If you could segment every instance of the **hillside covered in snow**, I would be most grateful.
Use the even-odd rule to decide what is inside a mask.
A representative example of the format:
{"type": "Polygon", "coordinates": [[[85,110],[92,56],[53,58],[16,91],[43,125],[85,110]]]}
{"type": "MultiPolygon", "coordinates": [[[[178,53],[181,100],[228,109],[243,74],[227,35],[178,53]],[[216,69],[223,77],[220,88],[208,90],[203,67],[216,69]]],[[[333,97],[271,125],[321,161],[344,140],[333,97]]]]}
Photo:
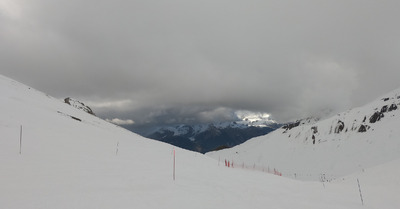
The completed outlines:
{"type": "MultiPolygon", "coordinates": [[[[399,161],[394,161],[360,173],[354,173],[343,180],[327,183],[297,181],[289,178],[243,169],[233,169],[223,166],[221,162],[201,154],[172,147],[171,145],[144,138],[105,121],[43,93],[8,78],[0,76],[0,167],[0,208],[15,209],[28,208],[32,209],[79,208],[85,209],[160,208],[233,208],[303,208],[307,209],[334,208],[400,208],[400,200],[396,197],[399,192],[399,161]],[[356,179],[360,179],[364,200],[364,206],[362,205],[356,179]],[[175,180],[173,180],[174,152],[176,161],[175,180]]],[[[288,140],[276,142],[275,149],[287,144],[292,151],[285,154],[295,153],[299,150],[313,151],[318,146],[326,146],[325,151],[330,147],[336,147],[340,150],[347,146],[355,147],[356,142],[367,145],[356,149],[370,147],[369,151],[385,147],[386,151],[379,154],[388,156],[377,159],[374,163],[396,158],[392,151],[399,150],[394,142],[398,135],[398,131],[394,129],[397,118],[396,111],[382,117],[380,123],[366,124],[370,126],[366,133],[359,133],[355,131],[340,132],[341,139],[327,138],[332,121],[324,121],[318,128],[317,142],[314,146],[310,139],[304,140],[311,132],[305,129],[312,127],[296,127],[289,130],[281,129],[272,135],[280,135],[288,140]],[[381,140],[365,137],[369,133],[381,140]],[[350,134],[361,136],[354,140],[350,134]],[[382,126],[386,131],[380,131],[382,126]]],[[[250,141],[255,154],[261,149],[268,136],[250,141]]],[[[322,154],[319,158],[326,159],[325,155],[336,154],[336,149],[328,153],[314,151],[313,155],[322,154]]],[[[357,158],[358,149],[352,155],[335,157],[350,160],[357,158]]],[[[342,115],[336,117],[348,125],[342,115]]],[[[248,148],[236,152],[253,152],[248,148]]],[[[314,164],[315,170],[325,163],[314,164]]],[[[364,114],[364,109],[360,109],[359,117],[364,114]]],[[[276,167],[280,166],[280,161],[274,161],[276,167]]],[[[357,111],[346,114],[356,116],[357,111]]],[[[260,161],[264,159],[261,155],[260,161]]]]}
{"type": "Polygon", "coordinates": [[[261,169],[277,169],[284,176],[297,179],[314,180],[333,180],[355,172],[365,171],[374,166],[400,158],[400,88],[362,107],[352,109],[321,121],[298,121],[287,125],[267,135],[252,139],[233,148],[207,154],[215,158],[229,159],[239,165],[254,167],[261,169]]]}

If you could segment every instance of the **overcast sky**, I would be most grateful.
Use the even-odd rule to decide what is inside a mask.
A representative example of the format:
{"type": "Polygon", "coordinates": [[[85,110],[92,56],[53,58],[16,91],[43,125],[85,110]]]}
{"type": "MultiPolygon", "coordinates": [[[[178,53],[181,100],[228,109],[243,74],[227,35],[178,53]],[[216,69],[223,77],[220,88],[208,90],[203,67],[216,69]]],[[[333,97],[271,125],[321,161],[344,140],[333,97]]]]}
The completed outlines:
{"type": "Polygon", "coordinates": [[[138,124],[145,123],[175,123],[232,119],[234,110],[245,110],[270,113],[279,123],[329,110],[337,112],[366,103],[400,86],[400,1],[338,0],[295,0],[291,1],[279,0],[107,0],[0,0],[0,73],[36,88],[58,98],[73,97],[90,104],[97,114],[104,118],[134,121],[138,124]]]}

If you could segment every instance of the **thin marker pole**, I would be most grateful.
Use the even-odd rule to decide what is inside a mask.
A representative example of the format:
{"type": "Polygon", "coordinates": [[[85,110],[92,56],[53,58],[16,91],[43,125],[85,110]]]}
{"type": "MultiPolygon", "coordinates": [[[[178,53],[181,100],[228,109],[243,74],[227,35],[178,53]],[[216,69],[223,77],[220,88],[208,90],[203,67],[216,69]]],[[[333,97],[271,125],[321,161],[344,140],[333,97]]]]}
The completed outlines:
{"type": "Polygon", "coordinates": [[[20,127],[20,148],[19,153],[21,156],[22,152],[22,124],[20,127]]]}
{"type": "Polygon", "coordinates": [[[118,155],[119,147],[119,141],[117,142],[116,151],[116,157],[118,155]]]}
{"type": "Polygon", "coordinates": [[[360,185],[359,179],[357,177],[357,181],[359,189],[360,196],[362,204],[363,206],[364,204],[361,190],[360,185]]]}
{"type": "Polygon", "coordinates": [[[173,149],[173,179],[175,182],[175,149],[173,149]]]}

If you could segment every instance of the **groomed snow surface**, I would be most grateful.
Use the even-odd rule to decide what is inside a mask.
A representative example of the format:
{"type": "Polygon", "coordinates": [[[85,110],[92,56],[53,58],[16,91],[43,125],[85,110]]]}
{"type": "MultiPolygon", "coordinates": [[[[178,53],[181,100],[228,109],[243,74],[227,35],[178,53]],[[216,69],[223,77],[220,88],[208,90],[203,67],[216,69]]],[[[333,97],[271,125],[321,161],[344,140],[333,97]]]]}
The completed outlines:
{"type": "Polygon", "coordinates": [[[231,209],[240,208],[304,208],[308,209],[351,208],[400,208],[399,188],[400,184],[400,161],[396,160],[332,182],[302,181],[239,168],[234,169],[225,167],[221,162],[201,154],[180,149],[167,144],[144,138],[102,120],[10,79],[0,76],[0,204],[0,208],[9,209],[35,209],[80,208],[84,209],[155,208],[227,208],[231,209]],[[176,181],[173,180],[173,148],[176,152],[176,181]],[[361,184],[364,206],[361,202],[357,179],[361,184]],[[20,133],[22,125],[22,143],[20,155],[20,133]]]}

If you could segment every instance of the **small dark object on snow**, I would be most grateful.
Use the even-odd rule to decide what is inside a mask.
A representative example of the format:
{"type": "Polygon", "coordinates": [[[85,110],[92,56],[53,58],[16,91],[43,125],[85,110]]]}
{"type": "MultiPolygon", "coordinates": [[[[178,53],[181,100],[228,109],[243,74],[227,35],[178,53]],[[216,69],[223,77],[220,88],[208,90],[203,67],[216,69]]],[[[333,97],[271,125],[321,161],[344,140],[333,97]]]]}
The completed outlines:
{"type": "Polygon", "coordinates": [[[366,116],[365,116],[362,122],[364,123],[366,120],[366,116]]]}
{"type": "Polygon", "coordinates": [[[358,131],[358,132],[363,133],[361,132],[366,132],[367,130],[366,126],[365,125],[361,125],[358,131]]]}
{"type": "Polygon", "coordinates": [[[318,127],[317,126],[314,126],[310,128],[312,129],[314,134],[318,133],[318,127]]]}
{"type": "Polygon", "coordinates": [[[370,120],[369,118],[370,123],[374,123],[378,121],[385,116],[384,115],[384,114],[380,112],[375,112],[370,118],[370,120]]]}
{"type": "Polygon", "coordinates": [[[338,133],[342,132],[345,126],[344,122],[340,120],[339,120],[335,129],[334,133],[338,134],[338,133]]]}
{"type": "Polygon", "coordinates": [[[282,128],[288,130],[289,130],[300,125],[300,121],[297,121],[297,122],[284,125],[282,128]]]}
{"type": "Polygon", "coordinates": [[[72,116],[69,116],[73,119],[81,122],[82,120],[76,117],[72,116]]]}
{"type": "Polygon", "coordinates": [[[397,105],[396,104],[392,104],[389,108],[388,111],[398,110],[397,109],[397,105]]]}
{"type": "Polygon", "coordinates": [[[386,105],[381,108],[381,113],[387,112],[388,108],[388,106],[386,105]]]}

